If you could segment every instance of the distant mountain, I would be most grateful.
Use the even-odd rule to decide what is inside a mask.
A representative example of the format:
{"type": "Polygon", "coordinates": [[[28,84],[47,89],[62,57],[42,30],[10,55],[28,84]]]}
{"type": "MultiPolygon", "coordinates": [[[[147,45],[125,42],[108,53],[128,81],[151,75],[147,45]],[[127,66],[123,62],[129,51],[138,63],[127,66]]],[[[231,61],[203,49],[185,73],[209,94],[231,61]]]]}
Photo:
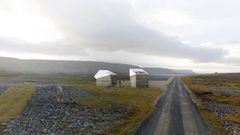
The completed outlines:
{"type": "MultiPolygon", "coordinates": [[[[24,60],[12,58],[0,57],[0,71],[7,72],[23,73],[42,74],[58,73],[75,74],[94,74],[100,69],[104,69],[112,71],[118,74],[127,75],[128,75],[130,67],[131,68],[141,68],[138,66],[126,64],[114,63],[101,62],[87,61],[78,61],[56,60],[24,60]]],[[[192,74],[194,73],[190,70],[175,70],[160,68],[144,68],[146,71],[150,73],[150,75],[159,76],[169,76],[187,74],[192,74]]]]}
{"type": "Polygon", "coordinates": [[[147,67],[149,68],[142,68],[150,74],[150,75],[161,76],[168,76],[175,75],[175,72],[171,71],[173,70],[162,68],[151,68],[147,67]]]}
{"type": "Polygon", "coordinates": [[[0,71],[10,72],[23,73],[43,74],[56,73],[60,73],[73,74],[77,73],[82,74],[95,74],[99,69],[103,69],[110,70],[116,73],[121,74],[127,75],[129,71],[129,68],[140,68],[137,66],[125,64],[111,63],[102,62],[84,61],[72,61],[52,60],[23,60],[11,58],[0,57],[0,71]]]}
{"type": "Polygon", "coordinates": [[[178,76],[187,75],[191,75],[196,74],[191,70],[177,70],[173,69],[159,68],[154,68],[149,67],[145,68],[142,69],[146,70],[150,75],[155,76],[178,76]]]}
{"type": "Polygon", "coordinates": [[[191,75],[196,73],[191,70],[180,70],[170,69],[177,74],[190,75],[191,75]]]}

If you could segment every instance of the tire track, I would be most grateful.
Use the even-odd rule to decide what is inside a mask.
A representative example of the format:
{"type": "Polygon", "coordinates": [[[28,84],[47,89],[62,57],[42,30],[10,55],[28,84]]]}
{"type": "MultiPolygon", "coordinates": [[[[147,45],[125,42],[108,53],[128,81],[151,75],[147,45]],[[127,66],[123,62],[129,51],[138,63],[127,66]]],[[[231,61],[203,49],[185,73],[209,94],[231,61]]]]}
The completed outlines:
{"type": "Polygon", "coordinates": [[[173,81],[169,84],[168,88],[158,102],[155,110],[149,118],[145,120],[137,131],[136,135],[209,135],[209,129],[207,125],[206,125],[197,109],[196,105],[193,102],[189,94],[180,79],[181,78],[175,77],[173,81]]]}

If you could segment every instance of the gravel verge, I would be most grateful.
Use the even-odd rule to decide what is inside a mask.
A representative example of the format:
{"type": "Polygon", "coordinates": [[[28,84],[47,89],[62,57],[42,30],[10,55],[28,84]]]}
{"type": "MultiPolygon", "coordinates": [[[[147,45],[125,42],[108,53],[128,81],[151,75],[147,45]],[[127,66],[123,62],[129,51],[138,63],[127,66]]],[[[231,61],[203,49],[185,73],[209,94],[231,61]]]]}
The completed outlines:
{"type": "Polygon", "coordinates": [[[6,90],[8,90],[6,89],[10,86],[4,85],[0,85],[0,94],[1,94],[6,90]]]}
{"type": "Polygon", "coordinates": [[[27,106],[19,117],[7,123],[4,132],[7,135],[46,135],[55,135],[78,134],[90,135],[95,134],[103,134],[112,128],[114,122],[120,124],[124,121],[122,119],[129,115],[129,112],[131,112],[131,108],[129,108],[123,105],[110,106],[102,108],[92,108],[76,105],[72,99],[75,96],[84,96],[90,94],[86,91],[82,90],[77,90],[72,87],[63,87],[63,91],[64,95],[69,95],[63,101],[58,99],[62,98],[57,87],[55,86],[48,86],[46,87],[38,87],[31,100],[29,101],[27,106]]]}
{"type": "Polygon", "coordinates": [[[207,101],[209,102],[206,102],[207,107],[210,109],[211,113],[212,113],[217,116],[220,121],[221,125],[227,130],[230,135],[240,135],[240,121],[238,122],[231,122],[226,120],[225,117],[225,116],[230,115],[237,114],[235,113],[240,113],[240,107],[238,106],[226,104],[224,104],[213,102],[207,101]]]}

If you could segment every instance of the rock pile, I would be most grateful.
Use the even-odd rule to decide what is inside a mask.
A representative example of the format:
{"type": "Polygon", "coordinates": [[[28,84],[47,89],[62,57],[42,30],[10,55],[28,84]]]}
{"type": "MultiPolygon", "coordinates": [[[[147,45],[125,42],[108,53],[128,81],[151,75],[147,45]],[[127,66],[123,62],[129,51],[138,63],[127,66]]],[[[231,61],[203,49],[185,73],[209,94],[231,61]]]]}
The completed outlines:
{"type": "Polygon", "coordinates": [[[231,135],[240,135],[240,121],[238,122],[233,122],[227,121],[225,117],[228,115],[232,115],[238,113],[240,113],[240,107],[238,106],[236,106],[228,104],[223,104],[212,102],[208,101],[210,102],[206,102],[207,105],[211,112],[215,114],[218,118],[223,126],[229,133],[231,135]]]}
{"type": "Polygon", "coordinates": [[[0,94],[1,94],[10,86],[5,85],[0,85],[0,94]]]}
{"type": "MultiPolygon", "coordinates": [[[[7,123],[6,128],[4,131],[6,135],[45,135],[54,135],[77,134],[89,134],[87,135],[96,134],[104,134],[104,132],[110,129],[113,121],[117,121],[122,122],[122,118],[127,116],[131,109],[123,105],[113,106],[108,107],[104,108],[91,108],[77,105],[73,101],[71,104],[57,101],[58,97],[58,90],[56,86],[48,86],[46,87],[38,87],[35,93],[30,101],[29,101],[27,106],[22,113],[20,117],[7,123]]],[[[63,91],[69,96],[81,96],[91,94],[86,91],[82,90],[77,90],[73,88],[69,87],[63,87],[63,91]]]]}

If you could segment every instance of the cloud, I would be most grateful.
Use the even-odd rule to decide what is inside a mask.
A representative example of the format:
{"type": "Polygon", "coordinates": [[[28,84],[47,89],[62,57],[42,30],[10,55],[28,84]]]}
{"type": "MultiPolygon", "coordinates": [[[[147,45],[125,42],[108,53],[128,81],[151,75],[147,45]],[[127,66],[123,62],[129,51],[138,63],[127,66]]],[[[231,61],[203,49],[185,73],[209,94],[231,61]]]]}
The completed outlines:
{"type": "Polygon", "coordinates": [[[38,54],[42,54],[56,56],[80,56],[84,55],[87,56],[88,54],[83,47],[75,45],[75,49],[66,46],[67,43],[64,41],[59,41],[55,43],[47,43],[47,42],[43,44],[32,44],[25,41],[14,38],[0,38],[0,42],[1,48],[0,50],[1,52],[14,53],[12,54],[16,53],[20,54],[21,53],[25,53],[34,54],[32,53],[38,54]]]}
{"type": "Polygon", "coordinates": [[[232,41],[228,43],[226,43],[221,45],[224,49],[228,51],[228,54],[224,56],[221,60],[220,60],[216,62],[220,63],[233,66],[238,66],[239,68],[240,64],[240,42],[236,41],[232,41]]]}
{"type": "Polygon", "coordinates": [[[176,58],[185,58],[200,62],[209,62],[221,59],[226,53],[222,48],[212,48],[195,45],[190,46],[182,43],[175,37],[170,37],[165,35],[161,32],[155,30],[140,24],[136,21],[136,17],[132,13],[131,3],[128,1],[106,0],[84,1],[86,0],[70,0],[68,1],[60,0],[58,1],[47,1],[41,2],[44,14],[50,18],[65,36],[66,40],[75,44],[71,45],[66,45],[66,48],[72,48],[72,50],[76,50],[76,48],[80,46],[84,48],[88,48],[92,50],[99,51],[109,52],[122,50],[123,51],[149,55],[162,56],[166,56],[176,58]]]}

